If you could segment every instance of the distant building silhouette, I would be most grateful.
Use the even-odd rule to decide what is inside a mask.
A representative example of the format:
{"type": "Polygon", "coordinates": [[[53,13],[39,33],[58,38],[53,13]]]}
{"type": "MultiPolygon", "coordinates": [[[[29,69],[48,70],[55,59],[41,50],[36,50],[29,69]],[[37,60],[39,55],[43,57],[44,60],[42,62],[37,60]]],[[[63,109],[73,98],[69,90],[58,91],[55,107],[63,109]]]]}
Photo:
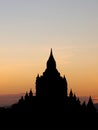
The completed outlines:
{"type": "Polygon", "coordinates": [[[36,79],[36,96],[42,97],[47,98],[45,97],[52,98],[58,98],[56,97],[62,98],[67,97],[67,82],[65,76],[63,77],[61,77],[59,72],[58,71],[56,67],[56,62],[53,56],[52,49],[51,50],[50,55],[48,60],[47,63],[46,69],[44,73],[43,71],[43,75],[39,76],[39,74],[36,79]]]}

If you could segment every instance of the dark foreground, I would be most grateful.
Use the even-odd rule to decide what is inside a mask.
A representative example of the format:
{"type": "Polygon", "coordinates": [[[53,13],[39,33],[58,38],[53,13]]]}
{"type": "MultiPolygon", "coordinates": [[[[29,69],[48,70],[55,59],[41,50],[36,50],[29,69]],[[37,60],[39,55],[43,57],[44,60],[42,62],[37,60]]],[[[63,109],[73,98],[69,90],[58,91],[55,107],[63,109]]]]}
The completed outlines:
{"type": "Polygon", "coordinates": [[[0,111],[0,128],[33,128],[31,129],[36,128],[75,128],[98,129],[98,113],[95,111],[86,111],[88,110],[82,107],[78,104],[74,105],[71,104],[73,103],[69,103],[69,101],[64,104],[60,102],[58,106],[58,104],[59,100],[57,103],[53,101],[50,103],[48,100],[46,103],[46,100],[42,101],[38,99],[35,98],[37,97],[33,97],[32,100],[24,101],[20,100],[18,103],[13,105],[9,108],[1,108],[0,111]]]}

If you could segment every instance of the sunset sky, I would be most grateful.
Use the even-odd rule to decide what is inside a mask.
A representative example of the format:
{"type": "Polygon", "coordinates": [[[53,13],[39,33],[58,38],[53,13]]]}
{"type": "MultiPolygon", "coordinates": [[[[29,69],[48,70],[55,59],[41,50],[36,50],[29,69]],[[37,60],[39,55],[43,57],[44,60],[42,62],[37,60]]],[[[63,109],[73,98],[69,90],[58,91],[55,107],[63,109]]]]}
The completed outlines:
{"type": "Polygon", "coordinates": [[[61,75],[61,76],[65,75],[68,82],[68,90],[72,89],[76,94],[78,96],[92,96],[96,98],[98,97],[98,0],[0,0],[0,95],[13,94],[24,93],[32,88],[33,92],[35,89],[35,83],[37,74],[42,74],[46,67],[46,63],[49,57],[51,47],[53,49],[53,53],[57,63],[57,68],[61,75]]]}

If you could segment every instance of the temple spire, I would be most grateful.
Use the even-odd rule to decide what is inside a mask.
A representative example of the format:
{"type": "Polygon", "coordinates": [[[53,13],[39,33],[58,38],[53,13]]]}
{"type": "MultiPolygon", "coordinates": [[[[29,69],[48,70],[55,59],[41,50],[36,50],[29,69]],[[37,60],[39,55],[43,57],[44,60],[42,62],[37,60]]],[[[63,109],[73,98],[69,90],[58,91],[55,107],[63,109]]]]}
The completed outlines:
{"type": "Polygon", "coordinates": [[[51,47],[50,56],[53,56],[52,48],[51,47]]]}
{"type": "Polygon", "coordinates": [[[52,47],[51,49],[49,58],[47,62],[47,68],[50,69],[51,68],[52,69],[56,69],[56,64],[55,60],[53,56],[52,47]]]}

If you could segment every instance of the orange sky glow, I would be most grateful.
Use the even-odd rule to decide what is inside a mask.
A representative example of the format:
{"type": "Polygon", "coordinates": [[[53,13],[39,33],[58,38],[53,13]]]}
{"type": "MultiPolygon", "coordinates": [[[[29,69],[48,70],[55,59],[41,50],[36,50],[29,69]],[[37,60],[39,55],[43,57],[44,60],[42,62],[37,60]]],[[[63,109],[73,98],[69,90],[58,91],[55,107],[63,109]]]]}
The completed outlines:
{"type": "Polygon", "coordinates": [[[29,0],[28,1],[24,0],[24,2],[21,0],[14,1],[10,0],[5,2],[1,1],[0,6],[0,18],[1,16],[0,25],[0,95],[13,94],[24,93],[32,88],[32,89],[35,94],[35,85],[36,77],[39,72],[40,76],[44,71],[46,67],[46,63],[49,57],[51,47],[53,49],[53,53],[57,64],[57,68],[61,75],[61,76],[65,75],[68,83],[68,93],[72,89],[74,93],[78,96],[91,96],[95,98],[98,97],[98,0],[86,0],[88,1],[82,0],[81,1],[75,0],[65,0],[48,0],[47,2],[44,0],[33,1],[29,0]]]}

